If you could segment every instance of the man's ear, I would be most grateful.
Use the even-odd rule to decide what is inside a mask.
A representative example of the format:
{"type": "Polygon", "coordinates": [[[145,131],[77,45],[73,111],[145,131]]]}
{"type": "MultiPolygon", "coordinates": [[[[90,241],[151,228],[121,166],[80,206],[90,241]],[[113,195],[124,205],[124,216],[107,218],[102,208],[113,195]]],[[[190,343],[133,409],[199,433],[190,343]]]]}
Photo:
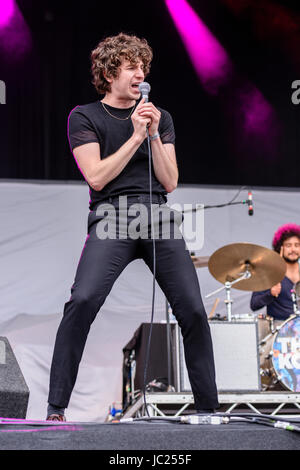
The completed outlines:
{"type": "Polygon", "coordinates": [[[103,75],[107,82],[110,83],[112,82],[112,77],[107,74],[108,73],[103,72],[103,75]]]}

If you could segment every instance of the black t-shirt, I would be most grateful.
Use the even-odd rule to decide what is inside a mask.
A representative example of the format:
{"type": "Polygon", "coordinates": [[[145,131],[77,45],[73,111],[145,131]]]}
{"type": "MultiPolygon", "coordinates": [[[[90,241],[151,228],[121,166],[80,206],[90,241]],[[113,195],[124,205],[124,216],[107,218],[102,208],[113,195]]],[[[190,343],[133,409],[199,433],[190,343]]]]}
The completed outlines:
{"type": "MultiPolygon", "coordinates": [[[[106,111],[99,100],[86,105],[77,106],[71,111],[68,121],[68,137],[71,149],[72,150],[81,145],[92,142],[98,142],[100,146],[100,150],[101,160],[116,152],[133,134],[133,125],[130,117],[126,120],[119,120],[128,117],[133,108],[125,109],[115,108],[105,104],[106,109],[110,112],[106,111]],[[118,118],[112,117],[109,113],[118,118]]],[[[98,203],[106,199],[110,196],[115,196],[129,194],[138,194],[149,193],[149,163],[147,139],[144,141],[118,176],[107,184],[101,191],[96,191],[90,187],[90,209],[93,210],[98,203]]],[[[160,136],[163,143],[175,143],[175,135],[173,123],[171,115],[165,110],[158,108],[161,113],[161,117],[159,127],[160,136]]],[[[153,193],[167,194],[165,189],[156,178],[152,163],[152,189],[153,193]]]]}

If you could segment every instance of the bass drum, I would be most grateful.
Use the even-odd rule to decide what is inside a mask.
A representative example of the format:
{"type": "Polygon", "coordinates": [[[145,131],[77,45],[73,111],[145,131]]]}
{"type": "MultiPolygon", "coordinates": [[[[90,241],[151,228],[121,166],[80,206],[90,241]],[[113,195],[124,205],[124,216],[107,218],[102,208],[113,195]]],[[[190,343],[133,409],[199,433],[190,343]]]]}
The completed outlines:
{"type": "Polygon", "coordinates": [[[272,347],[271,358],[274,371],[280,383],[288,390],[295,392],[300,392],[300,315],[294,315],[284,322],[282,324],[275,335],[272,347]]]}

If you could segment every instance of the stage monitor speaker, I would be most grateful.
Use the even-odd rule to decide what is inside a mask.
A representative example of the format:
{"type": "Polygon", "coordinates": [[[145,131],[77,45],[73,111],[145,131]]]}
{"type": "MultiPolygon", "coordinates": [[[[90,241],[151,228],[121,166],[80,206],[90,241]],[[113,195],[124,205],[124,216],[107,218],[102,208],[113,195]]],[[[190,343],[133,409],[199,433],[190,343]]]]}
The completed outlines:
{"type": "Polygon", "coordinates": [[[29,390],[8,340],[4,337],[0,337],[0,417],[25,419],[26,417],[29,395],[29,390]]]}
{"type": "MultiPolygon", "coordinates": [[[[219,392],[252,392],[261,390],[260,371],[258,345],[258,331],[256,322],[238,322],[216,321],[209,321],[211,331],[214,354],[216,374],[216,384],[219,392]]],[[[184,357],[182,336],[179,331],[177,338],[179,345],[179,363],[180,391],[191,391],[191,388],[188,376],[184,357]]],[[[198,360],[201,361],[201,356],[198,360]]]]}

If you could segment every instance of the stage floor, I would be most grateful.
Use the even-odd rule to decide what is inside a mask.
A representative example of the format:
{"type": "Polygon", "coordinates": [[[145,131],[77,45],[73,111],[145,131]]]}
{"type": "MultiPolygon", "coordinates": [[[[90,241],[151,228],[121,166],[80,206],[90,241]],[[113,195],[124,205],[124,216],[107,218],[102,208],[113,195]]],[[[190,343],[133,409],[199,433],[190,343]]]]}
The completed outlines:
{"type": "MultiPolygon", "coordinates": [[[[111,456],[116,455],[115,451],[141,451],[145,450],[162,451],[230,450],[300,450],[300,433],[253,423],[233,423],[217,425],[193,425],[161,422],[107,423],[82,423],[78,422],[56,425],[49,425],[45,423],[40,425],[26,424],[26,420],[22,420],[19,424],[0,424],[0,450],[101,450],[112,451],[111,456]]],[[[110,458],[110,453],[105,452],[106,457],[110,458]]]]}

